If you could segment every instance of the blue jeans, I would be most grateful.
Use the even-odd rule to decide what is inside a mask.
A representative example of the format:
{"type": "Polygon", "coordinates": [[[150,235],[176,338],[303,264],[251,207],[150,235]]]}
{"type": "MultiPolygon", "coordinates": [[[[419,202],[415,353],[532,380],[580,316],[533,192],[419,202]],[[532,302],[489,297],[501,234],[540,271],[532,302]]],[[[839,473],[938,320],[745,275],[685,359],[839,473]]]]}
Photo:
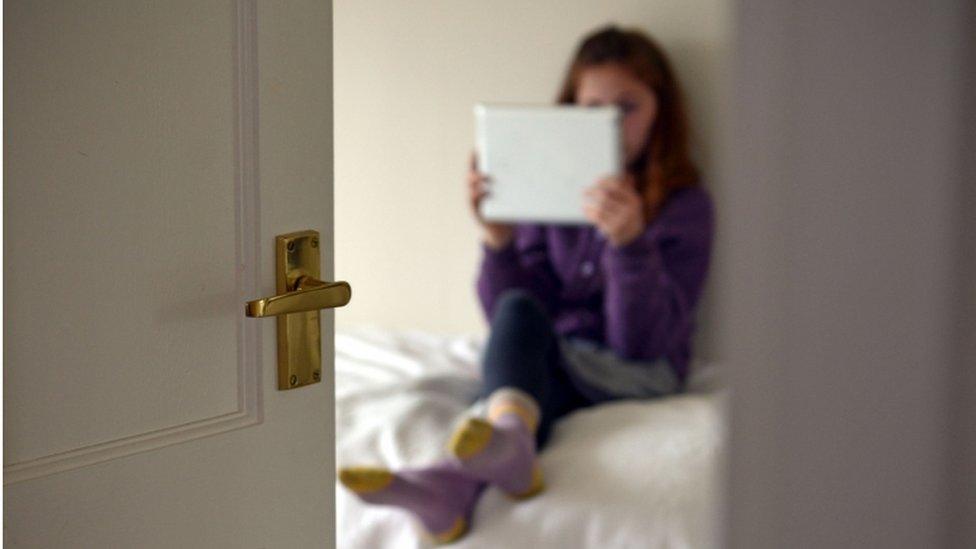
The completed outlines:
{"type": "Polygon", "coordinates": [[[536,436],[537,448],[541,450],[548,441],[552,425],[555,421],[573,411],[593,404],[588,398],[578,391],[571,381],[565,369],[556,332],[542,305],[528,292],[521,290],[509,290],[500,296],[496,304],[482,365],[483,381],[482,396],[486,397],[496,389],[503,387],[515,387],[534,397],[540,406],[541,416],[536,436]]]}

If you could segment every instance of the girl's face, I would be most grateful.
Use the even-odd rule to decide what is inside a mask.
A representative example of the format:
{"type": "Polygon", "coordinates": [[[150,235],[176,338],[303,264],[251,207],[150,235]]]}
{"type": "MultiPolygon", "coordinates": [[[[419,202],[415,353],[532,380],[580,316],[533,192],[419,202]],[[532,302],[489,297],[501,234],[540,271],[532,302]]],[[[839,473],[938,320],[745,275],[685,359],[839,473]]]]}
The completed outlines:
{"type": "Polygon", "coordinates": [[[584,106],[618,106],[622,113],[622,130],[626,163],[628,167],[638,160],[647,147],[651,128],[657,115],[657,97],[651,89],[631,74],[629,70],[617,63],[608,63],[584,68],[580,75],[576,92],[576,104],[584,106]]]}

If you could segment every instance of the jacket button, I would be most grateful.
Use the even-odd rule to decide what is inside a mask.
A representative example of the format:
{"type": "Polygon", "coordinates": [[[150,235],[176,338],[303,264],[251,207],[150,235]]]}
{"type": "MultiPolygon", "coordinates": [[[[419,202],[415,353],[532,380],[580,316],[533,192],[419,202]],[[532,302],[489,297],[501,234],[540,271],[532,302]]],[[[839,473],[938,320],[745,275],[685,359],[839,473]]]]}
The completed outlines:
{"type": "Polygon", "coordinates": [[[582,276],[586,277],[590,277],[593,273],[595,269],[592,261],[586,261],[581,264],[580,269],[582,276]]]}

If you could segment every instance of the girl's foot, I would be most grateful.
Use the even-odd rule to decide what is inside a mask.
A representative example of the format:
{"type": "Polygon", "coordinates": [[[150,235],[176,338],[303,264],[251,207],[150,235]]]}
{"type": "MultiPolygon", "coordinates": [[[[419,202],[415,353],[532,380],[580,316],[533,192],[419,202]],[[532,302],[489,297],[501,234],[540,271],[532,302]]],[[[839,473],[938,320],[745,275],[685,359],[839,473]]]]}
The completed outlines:
{"type": "Polygon", "coordinates": [[[527,498],[540,492],[544,487],[544,482],[535,452],[534,436],[530,434],[516,417],[506,415],[492,423],[479,418],[468,418],[455,432],[448,444],[448,449],[457,460],[462,468],[476,478],[496,485],[513,497],[519,499],[527,498]]]}
{"type": "Polygon", "coordinates": [[[381,467],[353,467],[340,469],[338,474],[340,482],[357,495],[360,499],[369,503],[399,507],[410,512],[419,520],[427,534],[439,543],[449,543],[458,539],[467,531],[474,506],[484,485],[468,476],[452,462],[442,462],[429,467],[393,472],[381,467]]]}

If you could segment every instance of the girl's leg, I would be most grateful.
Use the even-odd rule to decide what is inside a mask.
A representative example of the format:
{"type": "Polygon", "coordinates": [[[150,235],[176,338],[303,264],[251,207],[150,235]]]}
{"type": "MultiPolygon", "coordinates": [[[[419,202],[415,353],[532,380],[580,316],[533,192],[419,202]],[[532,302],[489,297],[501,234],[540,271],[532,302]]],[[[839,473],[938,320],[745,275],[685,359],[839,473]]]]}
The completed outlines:
{"type": "Polygon", "coordinates": [[[537,448],[541,450],[548,440],[552,425],[556,420],[572,411],[590,404],[588,399],[575,388],[564,369],[555,331],[542,305],[529,293],[519,290],[512,290],[500,296],[492,321],[489,339],[486,346],[483,362],[483,396],[488,397],[501,388],[516,388],[532,397],[539,406],[540,417],[536,437],[537,448]]]}
{"type": "Polygon", "coordinates": [[[516,497],[524,497],[534,494],[543,487],[535,452],[547,442],[553,421],[588,402],[569,381],[562,366],[556,335],[544,309],[532,296],[522,291],[510,291],[501,297],[497,303],[483,362],[484,393],[488,398],[488,421],[471,418],[456,431],[448,447],[462,466],[474,476],[495,484],[516,497]]]}
{"type": "Polygon", "coordinates": [[[484,359],[484,394],[489,397],[489,421],[470,419],[454,434],[449,447],[456,456],[427,467],[393,472],[382,468],[347,468],[339,471],[339,480],[366,502],[400,507],[415,515],[437,542],[448,542],[459,538],[468,527],[473,509],[487,481],[494,482],[513,495],[530,495],[542,487],[542,480],[536,465],[535,452],[547,441],[552,421],[588,403],[572,386],[561,365],[555,336],[545,312],[533,298],[524,292],[510,292],[499,301],[484,359]]]}

